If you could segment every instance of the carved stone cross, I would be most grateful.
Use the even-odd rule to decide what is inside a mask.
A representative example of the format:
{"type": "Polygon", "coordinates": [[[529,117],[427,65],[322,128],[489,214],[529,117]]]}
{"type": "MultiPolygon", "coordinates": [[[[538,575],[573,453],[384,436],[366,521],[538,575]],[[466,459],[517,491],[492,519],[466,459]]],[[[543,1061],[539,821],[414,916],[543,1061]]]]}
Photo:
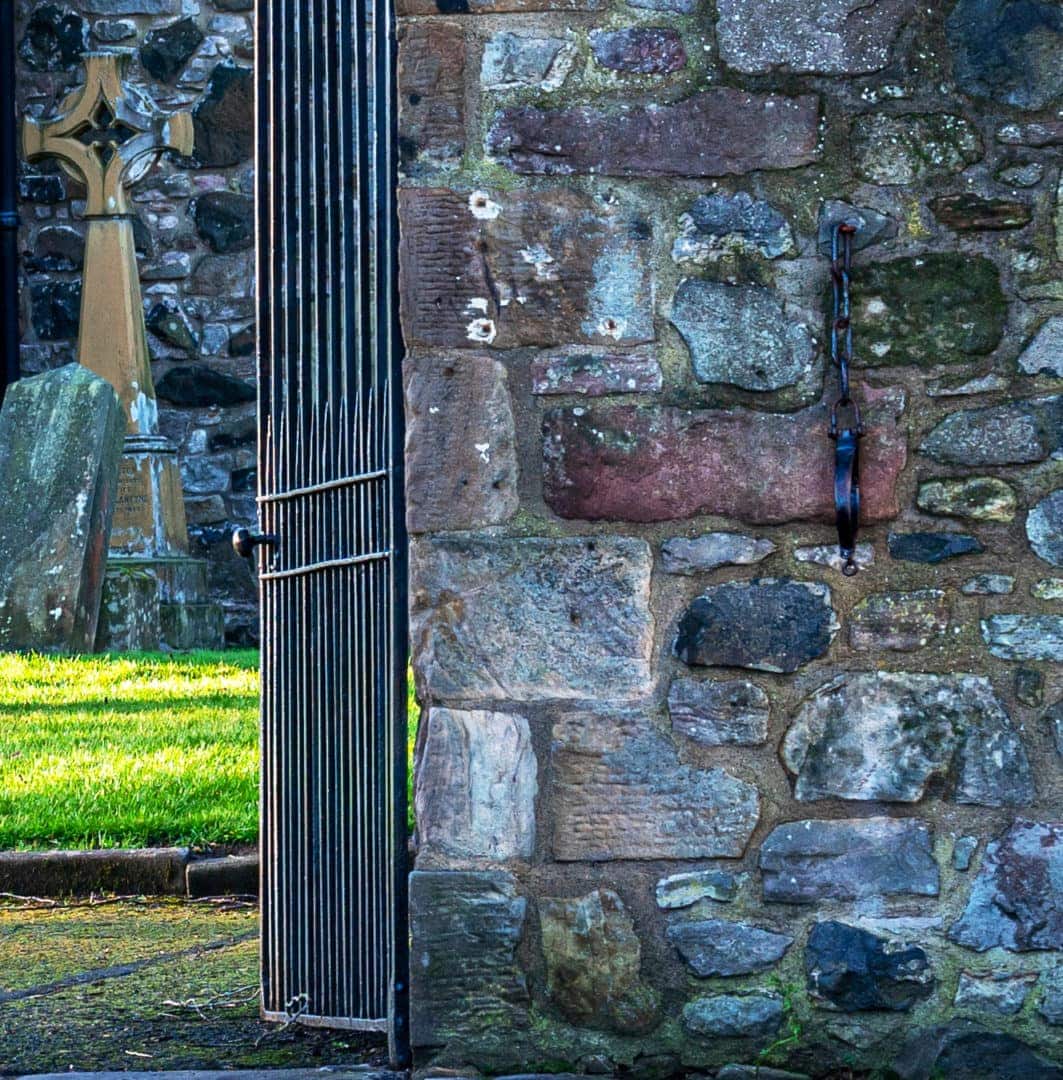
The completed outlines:
{"type": "Polygon", "coordinates": [[[78,361],[114,385],[125,411],[127,431],[118,500],[112,530],[111,553],[154,556],[186,552],[188,544],[180,477],[172,444],[159,434],[157,401],[152,380],[127,187],[142,178],[167,148],[189,156],[193,147],[192,115],[186,111],[163,116],[146,96],[123,83],[129,53],[86,53],[84,86],[71,92],[59,106],[59,116],[45,121],[27,117],[23,127],[23,150],[29,161],[55,157],[64,170],[85,184],[87,227],[78,350],[78,361]]]}

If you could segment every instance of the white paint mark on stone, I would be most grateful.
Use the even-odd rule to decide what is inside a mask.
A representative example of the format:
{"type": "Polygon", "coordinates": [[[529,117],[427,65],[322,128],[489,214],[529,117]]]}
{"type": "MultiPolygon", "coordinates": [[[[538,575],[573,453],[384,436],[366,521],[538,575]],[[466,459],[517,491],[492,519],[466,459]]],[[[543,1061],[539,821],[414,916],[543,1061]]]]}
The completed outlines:
{"type": "Polygon", "coordinates": [[[473,191],[469,197],[469,208],[474,217],[481,220],[492,220],[498,218],[502,210],[501,205],[493,201],[485,191],[473,191]]]}

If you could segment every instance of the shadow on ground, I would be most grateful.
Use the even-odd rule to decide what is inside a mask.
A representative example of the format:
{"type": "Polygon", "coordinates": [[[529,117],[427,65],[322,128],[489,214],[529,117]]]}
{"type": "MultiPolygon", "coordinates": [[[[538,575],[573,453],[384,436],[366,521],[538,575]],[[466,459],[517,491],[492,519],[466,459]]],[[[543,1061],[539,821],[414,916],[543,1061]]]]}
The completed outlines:
{"type": "Polygon", "coordinates": [[[272,1068],[386,1063],[386,1050],[382,1037],[267,1024],[258,1019],[258,917],[254,905],[237,902],[149,901],[57,904],[0,898],[0,1075],[78,1070],[124,1070],[272,1068]]]}

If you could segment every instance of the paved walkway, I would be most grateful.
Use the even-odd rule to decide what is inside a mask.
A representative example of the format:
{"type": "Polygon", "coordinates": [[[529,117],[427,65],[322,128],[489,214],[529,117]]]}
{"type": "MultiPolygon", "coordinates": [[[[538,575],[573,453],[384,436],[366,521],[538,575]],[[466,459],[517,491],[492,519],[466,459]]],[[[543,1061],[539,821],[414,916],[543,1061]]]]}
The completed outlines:
{"type": "MultiPolygon", "coordinates": [[[[127,1070],[216,1070],[315,1069],[324,1066],[348,1066],[347,1071],[323,1074],[331,1080],[348,1080],[353,1066],[359,1080],[379,1079],[365,1067],[386,1068],[386,1053],[381,1036],[264,1024],[258,1017],[257,958],[257,913],[248,903],[164,900],[58,904],[0,898],[0,1076],[61,1073],[66,1080],[80,1071],[121,1071],[125,1080],[137,1075],[127,1070]]],[[[276,1080],[305,1080],[307,1073],[272,1074],[276,1080]]]]}

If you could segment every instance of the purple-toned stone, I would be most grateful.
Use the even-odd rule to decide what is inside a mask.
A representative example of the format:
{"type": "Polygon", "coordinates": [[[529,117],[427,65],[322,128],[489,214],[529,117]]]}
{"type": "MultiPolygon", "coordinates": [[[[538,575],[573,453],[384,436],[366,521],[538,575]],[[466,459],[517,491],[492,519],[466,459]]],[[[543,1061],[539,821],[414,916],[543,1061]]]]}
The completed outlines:
{"type": "Polygon", "coordinates": [[[807,164],[819,159],[819,102],[813,94],[794,98],[758,94],[722,87],[701,92],[675,104],[610,111],[586,106],[554,110],[525,107],[502,112],[490,133],[489,150],[517,172],[550,175],[589,173],[611,176],[717,176],[741,174],[756,169],[785,169],[807,164]]]}
{"type": "Polygon", "coordinates": [[[687,55],[679,35],[675,30],[657,27],[630,27],[614,31],[599,30],[592,32],[590,39],[592,52],[598,64],[608,69],[634,74],[666,74],[679,70],[686,64],[687,55]]]}
{"type": "MultiPolygon", "coordinates": [[[[828,424],[827,407],[821,405],[784,416],[742,409],[694,411],[670,407],[560,408],[549,410],[544,418],[545,501],[560,517],[592,520],[663,521],[714,513],[758,525],[800,520],[833,521],[833,448],[823,434],[828,424]]],[[[897,515],[896,482],[907,460],[907,436],[897,423],[905,402],[902,391],[859,388],[857,392],[865,407],[866,434],[861,444],[864,483],[861,520],[868,523],[887,520],[897,515]]]]}

